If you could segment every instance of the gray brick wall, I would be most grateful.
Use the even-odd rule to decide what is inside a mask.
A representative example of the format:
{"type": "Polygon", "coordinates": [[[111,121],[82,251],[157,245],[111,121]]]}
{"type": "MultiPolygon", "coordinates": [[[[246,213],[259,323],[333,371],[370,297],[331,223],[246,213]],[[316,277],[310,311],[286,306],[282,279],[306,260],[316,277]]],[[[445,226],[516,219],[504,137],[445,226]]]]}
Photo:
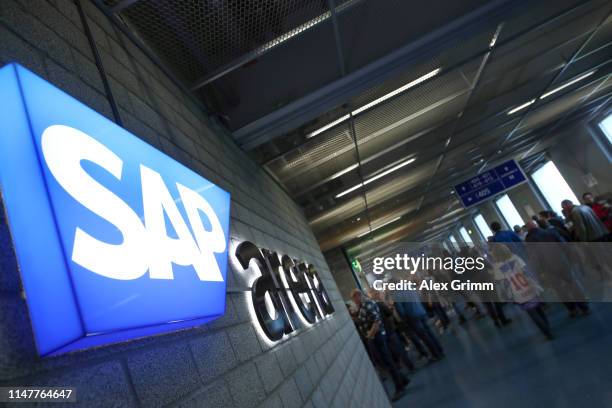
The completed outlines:
{"type": "MultiPolygon", "coordinates": [[[[212,406],[329,407],[388,406],[386,396],[346,311],[335,283],[313,235],[299,207],[268,177],[264,171],[233,143],[230,135],[210,122],[191,97],[183,92],[92,4],[84,0],[87,18],[100,53],[125,128],[225,189],[232,194],[231,235],[234,240],[250,240],[257,244],[316,264],[336,309],[334,315],[276,344],[270,344],[260,338],[249,316],[245,291],[248,278],[233,268],[228,278],[229,292],[225,317],[200,327],[46,359],[37,358],[5,217],[0,222],[0,385],[69,385],[78,387],[79,407],[189,407],[212,406]]],[[[15,60],[110,119],[114,120],[101,78],[73,0],[1,0],[0,5],[0,66],[15,60]]]]}
{"type": "Polygon", "coordinates": [[[341,249],[337,248],[325,252],[324,257],[332,273],[332,276],[343,299],[347,300],[350,299],[350,295],[351,291],[358,287],[355,278],[346,258],[341,249]]]}

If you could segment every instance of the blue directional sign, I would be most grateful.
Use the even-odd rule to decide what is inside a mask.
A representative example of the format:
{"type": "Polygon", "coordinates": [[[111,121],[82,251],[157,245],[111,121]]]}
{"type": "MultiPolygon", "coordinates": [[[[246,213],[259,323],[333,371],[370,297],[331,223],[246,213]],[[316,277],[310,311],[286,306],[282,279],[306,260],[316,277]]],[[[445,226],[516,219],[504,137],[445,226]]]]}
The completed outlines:
{"type": "Polygon", "coordinates": [[[230,197],[228,193],[19,65],[10,64],[0,70],[0,191],[7,214],[38,351],[43,357],[198,325],[223,315],[225,307],[227,256],[229,231],[230,197]]]}
{"type": "Polygon", "coordinates": [[[511,188],[526,181],[525,176],[516,162],[512,160],[502,164],[467,181],[455,186],[455,190],[466,208],[479,203],[495,195],[511,188]]]}

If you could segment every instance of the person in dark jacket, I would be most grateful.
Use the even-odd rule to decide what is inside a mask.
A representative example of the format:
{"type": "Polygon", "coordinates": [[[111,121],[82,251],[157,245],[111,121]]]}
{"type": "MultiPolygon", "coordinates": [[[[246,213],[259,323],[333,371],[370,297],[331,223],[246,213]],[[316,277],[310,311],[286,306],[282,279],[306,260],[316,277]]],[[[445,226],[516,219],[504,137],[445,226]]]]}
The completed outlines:
{"type": "Polygon", "coordinates": [[[530,221],[526,224],[528,231],[526,238],[530,266],[537,272],[539,279],[544,286],[553,289],[559,296],[568,310],[570,317],[575,317],[579,311],[585,315],[589,314],[589,307],[584,294],[578,284],[572,268],[572,262],[564,247],[566,240],[553,228],[541,229],[535,221],[530,221]]]}
{"type": "Polygon", "coordinates": [[[517,233],[513,231],[509,230],[503,230],[501,224],[496,221],[491,223],[490,227],[493,233],[494,233],[493,238],[493,242],[503,242],[507,243],[511,242],[522,243],[522,241],[517,233]]]}
{"type": "Polygon", "coordinates": [[[427,320],[427,315],[425,310],[422,305],[419,295],[413,290],[406,290],[404,291],[394,291],[393,293],[395,308],[403,319],[407,320],[418,336],[426,346],[430,353],[432,361],[437,361],[441,359],[445,356],[442,346],[429,326],[427,320]]]}
{"type": "Polygon", "coordinates": [[[563,219],[557,215],[554,211],[544,210],[539,213],[539,220],[538,225],[542,228],[554,228],[562,237],[566,242],[571,242],[573,239],[571,232],[567,228],[563,219]]]}
{"type": "Polygon", "coordinates": [[[414,371],[415,367],[404,347],[401,341],[400,337],[394,317],[394,310],[392,305],[386,301],[384,293],[370,289],[368,292],[370,298],[376,302],[379,308],[387,336],[390,351],[395,361],[404,363],[404,364],[410,371],[414,371]]]}
{"type": "Polygon", "coordinates": [[[490,228],[494,234],[491,242],[501,243],[505,243],[510,250],[515,254],[521,258],[526,259],[527,255],[524,246],[523,242],[519,236],[514,231],[508,230],[503,230],[501,224],[496,221],[491,223],[490,228]]]}
{"type": "Polygon", "coordinates": [[[354,289],[351,293],[351,298],[356,307],[356,316],[354,321],[357,328],[362,334],[368,343],[374,346],[380,357],[384,367],[391,375],[395,388],[395,392],[392,398],[392,402],[398,399],[405,393],[405,387],[409,384],[410,380],[401,372],[397,364],[393,359],[389,346],[387,334],[383,322],[379,307],[375,302],[366,296],[358,289],[354,289]]]}

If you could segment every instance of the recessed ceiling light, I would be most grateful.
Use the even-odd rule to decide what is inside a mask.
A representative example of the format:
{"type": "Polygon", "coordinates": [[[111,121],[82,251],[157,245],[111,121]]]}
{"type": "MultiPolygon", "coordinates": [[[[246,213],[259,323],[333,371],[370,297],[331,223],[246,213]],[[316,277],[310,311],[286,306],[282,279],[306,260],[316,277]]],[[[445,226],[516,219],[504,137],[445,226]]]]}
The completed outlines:
{"type": "MultiPolygon", "coordinates": [[[[380,97],[352,111],[351,114],[355,116],[383,102],[388,99],[393,97],[439,74],[442,68],[437,68],[432,71],[380,97]]],[[[349,119],[351,115],[347,114],[328,124],[307,134],[306,137],[311,138],[324,132],[349,119]]]]}
{"type": "Polygon", "coordinates": [[[356,185],[336,195],[335,198],[339,198],[366,185],[387,175],[415,161],[417,158],[413,157],[386,170],[371,177],[367,179],[363,182],[356,185]]]}
{"type": "Polygon", "coordinates": [[[510,115],[515,113],[535,103],[536,99],[535,98],[531,100],[508,111],[507,114],[510,115]]]}
{"type": "Polygon", "coordinates": [[[539,99],[543,99],[568,87],[575,83],[580,81],[592,75],[596,72],[596,70],[592,70],[569,81],[562,85],[561,85],[554,89],[545,93],[539,97],[539,99]]]}

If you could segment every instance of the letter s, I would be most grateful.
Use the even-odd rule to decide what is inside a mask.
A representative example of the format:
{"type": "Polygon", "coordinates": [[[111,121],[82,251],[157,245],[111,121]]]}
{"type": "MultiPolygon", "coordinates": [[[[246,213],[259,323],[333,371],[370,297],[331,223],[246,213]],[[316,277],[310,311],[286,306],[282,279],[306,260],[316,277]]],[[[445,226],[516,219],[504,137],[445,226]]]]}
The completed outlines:
{"type": "Polygon", "coordinates": [[[122,244],[111,244],[98,240],[77,226],[72,252],[72,261],[95,273],[112,279],[125,280],[137,279],[146,273],[148,266],[146,260],[146,238],[144,226],[137,215],[123,200],[92,178],[81,166],[81,160],[90,161],[100,166],[121,181],[123,162],[118,156],[102,144],[83,132],[74,128],[62,125],[53,125],[44,130],[42,135],[41,146],[45,161],[55,179],[73,198],[94,213],[112,224],[121,232],[123,239],[122,244]]]}

